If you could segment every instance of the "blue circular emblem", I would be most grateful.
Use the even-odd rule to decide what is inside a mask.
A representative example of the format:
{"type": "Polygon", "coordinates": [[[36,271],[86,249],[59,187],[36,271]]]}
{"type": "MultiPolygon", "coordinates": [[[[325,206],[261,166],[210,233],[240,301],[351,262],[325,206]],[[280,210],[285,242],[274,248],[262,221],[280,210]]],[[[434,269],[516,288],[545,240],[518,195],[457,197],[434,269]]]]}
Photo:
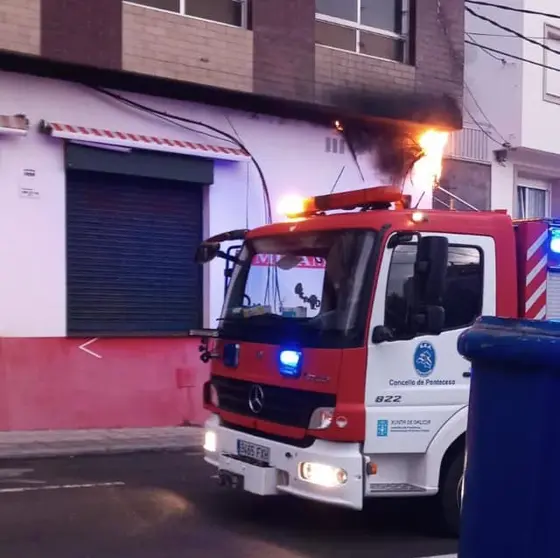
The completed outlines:
{"type": "Polygon", "coordinates": [[[435,350],[432,344],[428,342],[422,342],[417,347],[414,353],[414,367],[417,374],[422,377],[427,377],[433,372],[436,362],[436,355],[435,350]]]}

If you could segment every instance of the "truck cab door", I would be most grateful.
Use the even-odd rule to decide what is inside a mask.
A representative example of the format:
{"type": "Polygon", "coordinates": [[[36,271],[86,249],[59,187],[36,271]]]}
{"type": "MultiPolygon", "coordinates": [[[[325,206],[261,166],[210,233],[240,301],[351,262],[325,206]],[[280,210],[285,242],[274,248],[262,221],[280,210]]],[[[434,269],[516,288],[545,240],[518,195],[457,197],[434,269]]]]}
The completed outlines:
{"type": "Polygon", "coordinates": [[[426,236],[445,236],[449,243],[449,259],[446,274],[443,305],[445,312],[444,329],[439,335],[412,335],[407,329],[406,311],[408,287],[413,276],[417,247],[416,242],[398,244],[393,248],[387,246],[383,251],[375,295],[369,337],[365,402],[366,408],[366,437],[364,450],[366,454],[424,453],[440,428],[456,413],[468,404],[470,364],[457,353],[457,337],[481,315],[496,315],[496,281],[495,246],[493,238],[471,235],[422,233],[426,236]],[[385,326],[391,330],[392,340],[374,343],[373,331],[378,326],[385,326]]]}

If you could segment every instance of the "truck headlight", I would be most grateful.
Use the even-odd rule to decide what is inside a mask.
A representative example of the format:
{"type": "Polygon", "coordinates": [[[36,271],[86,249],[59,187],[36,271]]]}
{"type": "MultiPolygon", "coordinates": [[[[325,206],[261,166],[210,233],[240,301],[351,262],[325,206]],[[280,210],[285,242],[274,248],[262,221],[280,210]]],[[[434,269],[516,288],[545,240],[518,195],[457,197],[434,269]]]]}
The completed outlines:
{"type": "Polygon", "coordinates": [[[346,470],[336,467],[319,463],[303,462],[299,466],[299,475],[302,480],[327,488],[332,488],[343,485],[347,482],[348,476],[346,470]]]}
{"type": "Polygon", "coordinates": [[[334,415],[334,408],[321,407],[316,409],[311,416],[308,428],[311,430],[323,430],[328,428],[332,423],[334,415]]]}
{"type": "Polygon", "coordinates": [[[216,452],[217,448],[217,437],[215,431],[206,431],[204,437],[204,442],[203,449],[208,452],[216,452]]]}

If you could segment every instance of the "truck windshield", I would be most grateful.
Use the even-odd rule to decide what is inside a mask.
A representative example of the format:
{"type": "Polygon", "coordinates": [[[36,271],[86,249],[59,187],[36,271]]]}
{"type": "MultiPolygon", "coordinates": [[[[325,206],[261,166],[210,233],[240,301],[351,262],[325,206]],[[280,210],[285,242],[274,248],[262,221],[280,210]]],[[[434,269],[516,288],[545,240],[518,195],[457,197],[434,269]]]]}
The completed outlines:
{"type": "Polygon", "coordinates": [[[325,231],[286,234],[248,240],[240,251],[227,294],[220,322],[221,336],[246,341],[277,344],[290,342],[309,347],[352,347],[362,345],[364,338],[374,270],[374,247],[377,234],[371,230],[331,230],[325,231]]]}

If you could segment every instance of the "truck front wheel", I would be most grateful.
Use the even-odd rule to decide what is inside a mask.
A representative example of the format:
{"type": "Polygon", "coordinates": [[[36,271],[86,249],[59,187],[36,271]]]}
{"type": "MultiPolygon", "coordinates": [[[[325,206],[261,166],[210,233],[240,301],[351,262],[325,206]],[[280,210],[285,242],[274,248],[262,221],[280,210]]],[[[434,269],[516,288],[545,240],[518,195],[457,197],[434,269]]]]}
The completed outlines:
{"type": "Polygon", "coordinates": [[[447,534],[454,537],[458,537],[460,528],[461,502],[462,489],[464,466],[464,456],[463,452],[457,452],[457,455],[449,461],[442,475],[439,494],[439,505],[444,529],[447,534]]]}

